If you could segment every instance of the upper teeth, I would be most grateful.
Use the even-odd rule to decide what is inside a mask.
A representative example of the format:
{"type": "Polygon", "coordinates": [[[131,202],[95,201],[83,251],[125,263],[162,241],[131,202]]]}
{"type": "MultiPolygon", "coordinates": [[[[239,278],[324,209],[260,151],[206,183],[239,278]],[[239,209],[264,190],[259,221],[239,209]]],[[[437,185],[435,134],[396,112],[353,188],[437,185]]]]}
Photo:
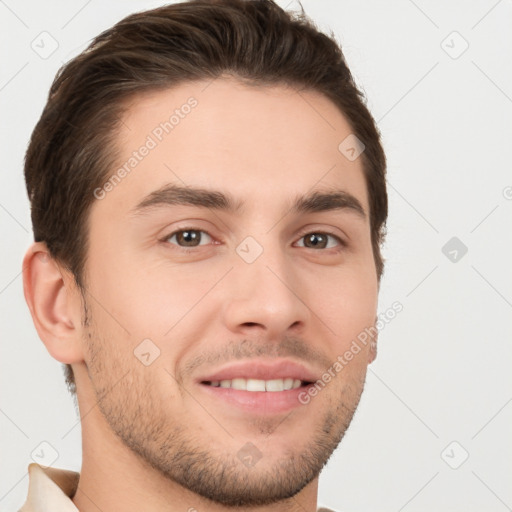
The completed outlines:
{"type": "Polygon", "coordinates": [[[218,387],[231,388],[239,390],[256,391],[269,391],[273,392],[294,389],[301,386],[301,380],[290,378],[280,379],[264,380],[254,379],[236,378],[231,380],[211,381],[210,385],[218,387]]]}

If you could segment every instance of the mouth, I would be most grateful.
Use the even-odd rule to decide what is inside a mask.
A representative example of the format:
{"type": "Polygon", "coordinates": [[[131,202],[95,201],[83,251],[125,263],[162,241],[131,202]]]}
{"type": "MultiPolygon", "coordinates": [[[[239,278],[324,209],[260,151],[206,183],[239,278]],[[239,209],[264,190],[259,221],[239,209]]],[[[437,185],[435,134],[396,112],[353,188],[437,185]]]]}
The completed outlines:
{"type": "Polygon", "coordinates": [[[217,401],[231,411],[239,409],[246,413],[265,415],[283,413],[305,404],[300,398],[318,380],[314,373],[301,364],[285,360],[267,362],[259,361],[248,361],[222,368],[218,371],[198,379],[196,381],[202,391],[207,394],[209,398],[217,401]]]}
{"type": "Polygon", "coordinates": [[[266,380],[247,378],[239,378],[207,381],[201,381],[201,384],[213,387],[218,387],[226,389],[232,389],[251,392],[281,392],[308,386],[314,383],[310,381],[295,379],[291,377],[275,379],[266,380]]]}

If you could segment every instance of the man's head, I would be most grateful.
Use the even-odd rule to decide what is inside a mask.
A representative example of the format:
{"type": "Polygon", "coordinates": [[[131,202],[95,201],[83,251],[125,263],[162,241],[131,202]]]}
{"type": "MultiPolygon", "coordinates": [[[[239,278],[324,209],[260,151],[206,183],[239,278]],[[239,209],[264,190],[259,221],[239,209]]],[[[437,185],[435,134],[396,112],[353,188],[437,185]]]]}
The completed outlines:
{"type": "Polygon", "coordinates": [[[315,29],[305,17],[294,18],[269,1],[224,0],[177,4],[130,16],[96,38],[88,49],[59,71],[27,152],[25,171],[36,244],[24,259],[26,296],[39,333],[53,357],[66,364],[68,383],[89,406],[98,401],[103,428],[107,426],[148,466],[195,493],[225,504],[262,504],[293,496],[316,477],[348,427],[363,389],[367,365],[375,356],[375,347],[365,342],[341,368],[335,364],[362,331],[373,325],[383,264],[380,251],[387,211],[384,155],[377,130],[335,42],[315,29]],[[232,404],[225,395],[233,392],[211,386],[212,381],[255,375],[267,380],[265,369],[231,369],[236,362],[272,364],[283,359],[305,368],[282,367],[280,371],[310,382],[323,381],[324,387],[306,404],[297,402],[307,387],[265,396],[246,390],[248,404],[232,404]],[[45,246],[51,258],[32,257],[45,246]],[[256,463],[244,464],[247,453],[256,463]]]}

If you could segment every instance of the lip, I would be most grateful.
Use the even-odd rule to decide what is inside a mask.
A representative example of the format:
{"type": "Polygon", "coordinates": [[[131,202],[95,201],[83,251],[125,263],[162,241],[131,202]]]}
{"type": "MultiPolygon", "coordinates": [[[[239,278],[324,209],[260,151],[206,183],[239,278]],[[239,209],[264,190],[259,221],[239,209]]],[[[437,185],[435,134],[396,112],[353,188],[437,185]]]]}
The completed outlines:
{"type": "MultiPolygon", "coordinates": [[[[265,380],[291,378],[309,382],[314,382],[318,379],[313,372],[303,365],[290,360],[265,361],[259,360],[245,361],[228,365],[207,375],[199,377],[196,381],[199,383],[206,381],[212,381],[231,380],[237,378],[243,378],[265,380]]],[[[248,392],[252,394],[257,392],[248,392]]]]}
{"type": "Polygon", "coordinates": [[[294,409],[307,405],[308,402],[301,401],[301,393],[305,395],[309,387],[315,384],[303,385],[297,388],[278,392],[256,391],[256,392],[217,387],[199,383],[198,386],[211,400],[217,401],[224,406],[227,405],[231,410],[235,407],[242,412],[260,416],[266,416],[286,413],[294,409]]]}
{"type": "Polygon", "coordinates": [[[227,365],[213,372],[195,379],[202,392],[206,393],[208,397],[231,408],[235,407],[245,413],[261,415],[273,415],[287,412],[304,404],[300,399],[301,393],[306,393],[308,388],[313,385],[318,379],[313,372],[301,364],[290,360],[270,360],[255,359],[227,365]],[[290,378],[308,382],[310,384],[303,384],[298,388],[274,392],[237,390],[232,388],[213,387],[204,383],[206,382],[236,379],[241,378],[266,380],[290,378]]]}

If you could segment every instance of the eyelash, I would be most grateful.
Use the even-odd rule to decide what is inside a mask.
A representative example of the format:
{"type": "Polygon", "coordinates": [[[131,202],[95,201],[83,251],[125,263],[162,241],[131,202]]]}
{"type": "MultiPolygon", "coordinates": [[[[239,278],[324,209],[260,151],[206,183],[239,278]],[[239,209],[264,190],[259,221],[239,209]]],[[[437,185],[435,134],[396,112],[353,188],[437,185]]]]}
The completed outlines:
{"type": "MultiPolygon", "coordinates": [[[[347,247],[346,242],[337,235],[328,231],[311,231],[307,230],[300,233],[299,239],[305,238],[304,237],[309,234],[326,235],[335,239],[339,244],[338,248],[332,248],[317,249],[305,247],[304,248],[316,251],[320,250],[325,252],[330,251],[340,252],[343,249],[347,247]]],[[[174,231],[160,240],[160,241],[167,244],[169,239],[175,235],[187,231],[193,231],[205,233],[213,240],[215,238],[207,231],[202,229],[191,227],[187,227],[174,231]]],[[[201,245],[194,247],[182,247],[175,244],[170,244],[175,246],[177,250],[180,250],[185,253],[195,252],[201,245]]]]}

